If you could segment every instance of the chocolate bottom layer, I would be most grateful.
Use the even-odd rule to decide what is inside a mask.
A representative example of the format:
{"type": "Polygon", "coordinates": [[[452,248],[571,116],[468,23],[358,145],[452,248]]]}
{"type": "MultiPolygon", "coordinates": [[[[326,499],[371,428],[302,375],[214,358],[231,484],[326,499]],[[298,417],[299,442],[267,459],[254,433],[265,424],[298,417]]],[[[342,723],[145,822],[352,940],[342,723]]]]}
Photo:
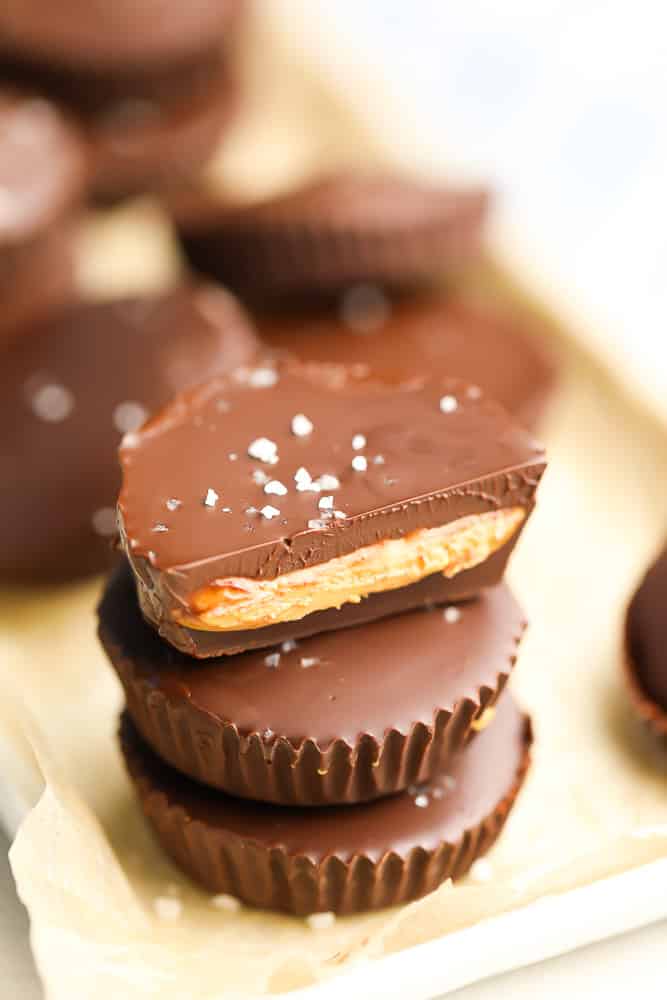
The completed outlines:
{"type": "Polygon", "coordinates": [[[297,621],[281,623],[263,628],[233,632],[219,632],[190,629],[179,625],[170,619],[156,616],[149,589],[140,585],[138,589],[139,602],[144,616],[170,645],[190,656],[200,659],[233,655],[250,650],[267,648],[287,641],[304,639],[321,633],[365,624],[403,612],[434,604],[467,601],[487,589],[497,585],[503,576],[507,562],[517,540],[516,535],[484,562],[449,579],[438,573],[427,577],[415,584],[394,590],[370,595],[358,604],[345,604],[339,609],[333,608],[313,613],[297,621]]]}
{"type": "Polygon", "coordinates": [[[370,804],[312,809],[287,808],[235,799],[186,779],[162,763],[140,739],[127,715],[121,723],[121,743],[127,766],[144,809],[162,846],[182,869],[212,893],[229,893],[254,906],[302,915],[323,911],[347,914],[400,904],[430,893],[447,878],[459,879],[496,840],[519,791],[530,761],[531,728],[508,695],[501,700],[495,721],[430,784],[370,804]]]}
{"type": "Polygon", "coordinates": [[[142,736],[163,759],[188,776],[237,796],[286,804],[317,805],[365,801],[396,792],[431,778],[492,718],[491,710],[511,671],[525,624],[523,614],[505,584],[462,606],[413,611],[355,628],[326,633],[300,642],[292,640],[268,651],[255,651],[200,663],[173,650],[141,619],[129,570],[123,567],[112,576],[100,607],[100,639],[124,687],[128,709],[142,736]]]}

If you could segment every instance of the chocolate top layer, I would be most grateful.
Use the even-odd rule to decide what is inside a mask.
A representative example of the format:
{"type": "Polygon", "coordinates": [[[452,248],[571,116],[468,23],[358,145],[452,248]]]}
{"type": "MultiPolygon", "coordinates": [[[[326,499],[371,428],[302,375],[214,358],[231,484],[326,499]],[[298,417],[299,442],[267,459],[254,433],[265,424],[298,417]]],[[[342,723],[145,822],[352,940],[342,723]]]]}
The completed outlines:
{"type": "Polygon", "coordinates": [[[504,695],[499,703],[495,719],[452,763],[442,781],[419,789],[426,801],[408,793],[389,797],[363,806],[301,808],[266,805],[235,799],[181,777],[163,764],[138,738],[128,719],[123,721],[122,736],[130,771],[136,778],[150,781],[154,791],[165,796],[168,804],[185,810],[189,820],[231,833],[245,841],[283,849],[290,855],[303,854],[316,863],[332,853],[346,861],[358,854],[365,854],[374,862],[392,851],[403,857],[417,846],[430,851],[443,842],[457,843],[467,830],[476,828],[498,805],[516,784],[524,761],[530,737],[527,722],[509,695],[504,695]],[[432,794],[434,787],[445,791],[440,797],[432,794]]]}
{"type": "Polygon", "coordinates": [[[357,378],[339,368],[283,363],[217,378],[178,398],[139,433],[127,436],[120,451],[124,482],[119,504],[127,554],[138,574],[168,573],[162,584],[178,602],[200,587],[220,577],[273,578],[292,569],[315,565],[381,540],[402,537],[415,530],[442,525],[465,515],[518,505],[530,508],[545,463],[541,448],[497,406],[460,381],[435,377],[396,387],[357,378]],[[295,477],[301,467],[315,480],[323,476],[321,492],[297,491],[295,477]],[[361,457],[367,461],[365,470],[352,467],[361,457]]]}
{"type": "Polygon", "coordinates": [[[431,727],[437,709],[450,709],[466,696],[476,700],[482,688],[497,690],[499,674],[509,674],[526,621],[506,584],[458,608],[460,618],[452,622],[441,607],[406,613],[355,628],[344,629],[270,649],[210,660],[204,665],[174,651],[144,622],[138,609],[130,572],[119,569],[107,588],[100,609],[101,635],[117,668],[163,692],[172,702],[186,700],[197,710],[234,724],[242,735],[270,731],[277,737],[286,737],[295,748],[312,739],[322,750],[338,738],[352,745],[366,732],[381,742],[387,729],[408,733],[418,721],[431,727]]]}
{"type": "Polygon", "coordinates": [[[11,51],[65,66],[113,70],[135,67],[146,70],[195,57],[221,42],[224,29],[239,6],[238,0],[88,0],[2,0],[0,7],[0,37],[3,46],[11,51]]]}
{"type": "Polygon", "coordinates": [[[20,243],[49,226],[82,196],[87,173],[84,145],[74,128],[48,100],[12,89],[4,88],[0,90],[0,245],[20,243]]]}
{"type": "Polygon", "coordinates": [[[254,203],[236,204],[218,199],[204,191],[187,193],[170,203],[187,258],[196,269],[214,276],[252,300],[339,289],[349,282],[377,278],[402,286],[430,280],[447,266],[456,266],[479,252],[489,195],[481,189],[456,189],[432,185],[405,177],[366,173],[340,173],[315,180],[297,189],[254,203]]]}
{"type": "Polygon", "coordinates": [[[628,613],[628,632],[629,650],[640,685],[650,699],[667,711],[667,549],[665,549],[648,571],[631,602],[628,613]]]}
{"type": "Polygon", "coordinates": [[[121,479],[116,452],[123,431],[139,426],[155,407],[163,405],[177,389],[194,383],[214,371],[222,371],[248,361],[255,349],[255,338],[235,300],[220,290],[206,286],[193,289],[183,288],[165,296],[100,304],[71,304],[18,334],[4,350],[0,372],[0,452],[4,464],[0,483],[0,575],[9,578],[63,578],[100,569],[109,561],[110,539],[115,532],[114,506],[121,479]]]}
{"type": "Polygon", "coordinates": [[[362,371],[366,365],[384,379],[400,382],[423,374],[454,375],[476,384],[529,426],[535,422],[553,380],[553,367],[537,343],[517,318],[446,295],[435,294],[397,298],[386,295],[378,286],[352,286],[341,296],[337,307],[316,307],[260,314],[257,318],[259,334],[276,351],[293,355],[305,361],[329,362],[351,365],[362,371]]]}

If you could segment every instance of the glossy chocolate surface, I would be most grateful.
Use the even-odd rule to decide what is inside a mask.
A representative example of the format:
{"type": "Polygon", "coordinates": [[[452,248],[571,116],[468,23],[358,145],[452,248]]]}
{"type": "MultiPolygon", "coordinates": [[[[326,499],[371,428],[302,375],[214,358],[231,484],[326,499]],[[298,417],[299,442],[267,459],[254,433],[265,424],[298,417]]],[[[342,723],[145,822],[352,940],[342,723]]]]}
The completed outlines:
{"type": "Polygon", "coordinates": [[[51,226],[82,197],[87,175],[87,164],[84,144],[76,130],[49,101],[32,94],[5,87],[0,90],[0,247],[0,255],[5,247],[23,243],[51,226]]]}
{"type": "Polygon", "coordinates": [[[178,389],[250,359],[255,349],[255,337],[234,300],[219,290],[203,286],[195,289],[183,288],[160,298],[136,299],[105,304],[72,304],[16,334],[4,349],[0,377],[0,452],[3,457],[3,474],[0,480],[0,576],[7,580],[62,579],[99,570],[109,563],[115,526],[114,505],[121,480],[116,451],[123,431],[139,425],[154,408],[164,404],[178,389]]]}
{"type": "Polygon", "coordinates": [[[437,187],[398,176],[375,174],[339,174],[316,180],[300,188],[257,203],[236,206],[221,202],[206,193],[190,198],[175,209],[175,221],[185,253],[194,268],[214,277],[251,299],[314,291],[329,291],[342,288],[350,282],[376,278],[400,285],[424,281],[442,273],[448,266],[456,268],[479,251],[488,198],[485,191],[437,187]]]}
{"type": "Polygon", "coordinates": [[[627,630],[629,651],[639,685],[647,697],[667,713],[667,550],[665,550],[647,572],[630,605],[628,613],[627,630]]]}
{"type": "Polygon", "coordinates": [[[401,538],[417,530],[443,525],[465,516],[519,506],[530,512],[544,464],[543,449],[500,408],[455,380],[433,378],[400,387],[352,377],[343,370],[287,363],[215,379],[172,402],[138,434],[125,439],[122,449],[123,483],[119,504],[126,551],[151,605],[143,609],[157,621],[186,605],[198,589],[224,576],[269,580],[292,570],[315,565],[386,539],[401,538]],[[341,486],[316,493],[296,490],[295,476],[301,466],[315,479],[324,475],[336,477],[341,486]],[[261,438],[275,446],[277,461],[262,461],[248,454],[261,448],[261,438]],[[304,436],[293,432],[292,422],[300,414],[312,421],[312,431],[304,436]],[[267,494],[265,478],[284,485],[286,495],[267,494]],[[344,518],[330,517],[320,504],[326,495],[344,518]],[[356,471],[351,462],[360,455],[367,459],[366,471],[356,471]],[[442,411],[444,397],[456,408],[442,411]]]}
{"type": "Polygon", "coordinates": [[[455,376],[479,385],[489,397],[498,401],[527,426],[534,426],[542,410],[554,378],[554,368],[523,320],[451,295],[438,294],[398,297],[385,294],[380,287],[355,285],[341,295],[335,305],[259,313],[257,317],[258,331],[267,344],[279,354],[294,356],[302,360],[352,365],[359,369],[368,366],[381,378],[400,382],[415,376],[439,374],[455,376]]]}
{"type": "Polygon", "coordinates": [[[359,853],[376,863],[391,851],[403,858],[416,847],[431,851],[444,841],[454,845],[486,819],[517,783],[526,750],[526,721],[509,695],[505,695],[499,704],[495,720],[447,768],[442,784],[438,779],[419,792],[427,797],[428,805],[420,806],[417,795],[407,792],[361,806],[324,807],[316,809],[294,809],[237,799],[199,785],[166,766],[141,742],[127,716],[120,730],[127,763],[133,780],[146,783],[141,796],[158,796],[163,800],[155,805],[161,810],[181,809],[189,824],[196,823],[225,840],[240,840],[308,859],[317,864],[332,853],[346,863],[359,853]],[[431,790],[441,786],[445,794],[436,798],[431,790]]]}
{"type": "MultiPolygon", "coordinates": [[[[337,740],[353,746],[368,736],[380,744],[390,729],[408,734],[417,723],[432,729],[438,710],[450,712],[466,697],[479,704],[480,690],[497,691],[500,675],[509,675],[525,625],[525,618],[506,584],[494,588],[476,600],[458,606],[436,607],[396,615],[371,624],[325,633],[306,640],[200,663],[174,651],[145,623],[139,611],[129,570],[120,567],[111,578],[100,608],[100,634],[108,654],[128,691],[141,685],[148,711],[158,704],[157,692],[186,713],[192,734],[205,731],[207,721],[232,724],[242,738],[257,733],[266,744],[268,754],[276,739],[285,739],[297,750],[310,740],[323,750],[337,740]]],[[[224,750],[221,732],[218,740],[210,742],[209,754],[224,750]]]]}

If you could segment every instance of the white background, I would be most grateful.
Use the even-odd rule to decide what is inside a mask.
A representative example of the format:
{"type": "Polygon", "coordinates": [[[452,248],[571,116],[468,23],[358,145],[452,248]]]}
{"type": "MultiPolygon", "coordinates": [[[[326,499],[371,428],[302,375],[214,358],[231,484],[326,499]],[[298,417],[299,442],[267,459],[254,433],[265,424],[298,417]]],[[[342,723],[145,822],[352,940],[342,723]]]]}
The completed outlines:
{"type": "Polygon", "coordinates": [[[667,96],[667,6],[660,0],[416,0],[318,0],[319,15],[358,64],[370,66],[421,132],[442,148],[444,162],[466,175],[489,181],[499,192],[497,218],[501,228],[516,231],[524,249],[561,293],[619,355],[621,366],[667,415],[667,96]]]}

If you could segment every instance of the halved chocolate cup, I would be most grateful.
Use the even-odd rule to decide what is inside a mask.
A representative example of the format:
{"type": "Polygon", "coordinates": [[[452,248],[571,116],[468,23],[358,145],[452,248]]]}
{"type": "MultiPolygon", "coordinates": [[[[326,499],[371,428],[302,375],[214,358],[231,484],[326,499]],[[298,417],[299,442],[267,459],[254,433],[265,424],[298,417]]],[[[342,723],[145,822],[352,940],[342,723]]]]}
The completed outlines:
{"type": "Polygon", "coordinates": [[[531,726],[508,695],[503,698],[494,722],[429,785],[365,805],[332,807],[306,810],[243,801],[200,786],[165,766],[142,741],[126,715],[121,723],[121,743],[127,766],[145,813],[164,849],[185,872],[211,892],[231,894],[254,906],[304,915],[320,911],[348,914],[396,905],[428,894],[448,878],[460,879],[476,859],[489,850],[501,831],[522,784],[530,762],[531,726]]]}
{"type": "Polygon", "coordinates": [[[525,624],[521,610],[504,584],[465,606],[423,609],[355,628],[328,633],[301,642],[291,641],[271,649],[198,663],[167,647],[140,616],[129,571],[121,569],[112,576],[100,608],[100,639],[124,687],[129,712],[144,739],[165,761],[190,777],[234,795],[270,802],[311,806],[371,800],[431,779],[492,718],[494,705],[512,669],[525,624]]]}

